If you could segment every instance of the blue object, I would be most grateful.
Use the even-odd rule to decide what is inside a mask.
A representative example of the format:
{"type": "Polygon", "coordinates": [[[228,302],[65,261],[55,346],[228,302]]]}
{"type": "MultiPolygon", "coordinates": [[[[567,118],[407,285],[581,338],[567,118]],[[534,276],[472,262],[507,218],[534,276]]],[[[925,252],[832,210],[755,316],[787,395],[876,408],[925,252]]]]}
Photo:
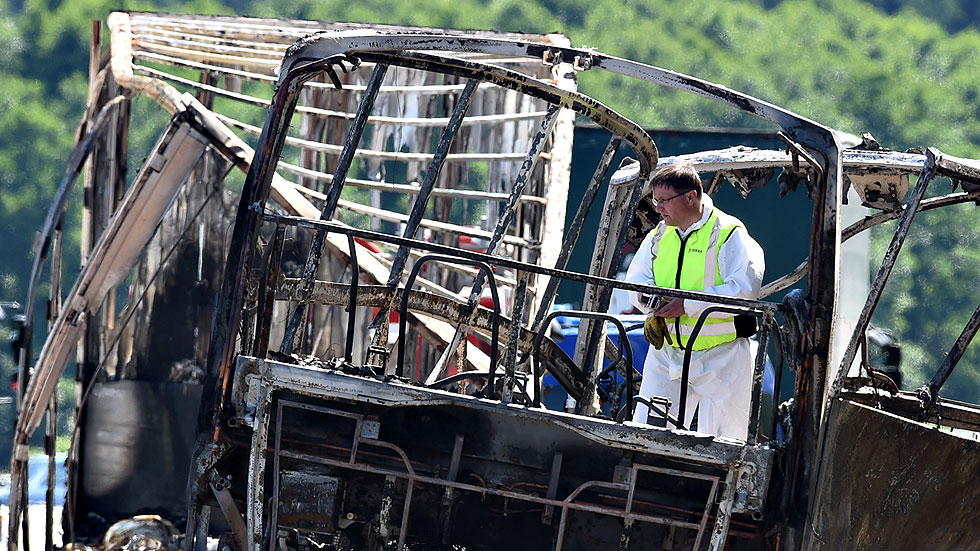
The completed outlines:
{"type": "MultiPolygon", "coordinates": [[[[48,457],[44,455],[34,455],[29,457],[28,464],[28,504],[45,504],[48,478],[48,457]]],[[[67,491],[66,482],[66,453],[58,453],[55,457],[55,473],[54,506],[64,506],[67,491]]],[[[5,505],[9,504],[10,481],[7,477],[0,489],[0,504],[5,505]]]]}
{"type": "MultiPolygon", "coordinates": [[[[638,315],[627,315],[617,316],[626,328],[639,324],[639,327],[626,333],[632,350],[634,368],[641,374],[649,345],[644,338],[642,324],[646,318],[644,314],[638,315]]],[[[546,373],[542,380],[542,401],[547,409],[560,411],[564,410],[567,393],[550,373],[546,373]]],[[[562,325],[562,340],[556,344],[573,360],[578,335],[579,318],[558,316],[556,320],[562,325]]],[[[609,337],[615,345],[619,347],[619,331],[613,323],[607,322],[606,330],[609,337]]],[[[622,377],[617,373],[613,373],[615,385],[622,385],[622,377]]],[[[604,412],[608,414],[608,404],[603,404],[604,412]]],[[[603,369],[609,365],[609,360],[604,360],[603,369]]]]}

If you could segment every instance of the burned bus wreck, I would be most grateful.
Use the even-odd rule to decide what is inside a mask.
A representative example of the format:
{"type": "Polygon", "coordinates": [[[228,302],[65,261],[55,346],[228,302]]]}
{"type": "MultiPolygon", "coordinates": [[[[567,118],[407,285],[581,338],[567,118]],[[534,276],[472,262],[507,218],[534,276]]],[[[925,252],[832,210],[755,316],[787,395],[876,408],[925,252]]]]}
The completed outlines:
{"type": "MultiPolygon", "coordinates": [[[[101,539],[109,523],[137,514],[156,513],[175,523],[183,536],[156,542],[166,547],[240,549],[734,549],[947,548],[971,534],[980,513],[963,506],[938,526],[929,513],[976,497],[977,450],[978,408],[941,399],[941,387],[980,326],[980,308],[960,334],[930,384],[915,392],[886,391],[865,359],[870,318],[917,211],[979,200],[980,164],[928,149],[921,153],[888,152],[765,102],[706,81],[569,45],[565,38],[253,20],[114,13],[105,68],[96,41],[92,108],[61,189],[68,190],[89,154],[90,242],[81,274],[65,298],[54,281],[49,335],[36,362],[24,352],[12,475],[10,549],[24,539],[27,442],[51,407],[55,385],[77,347],[79,387],[63,541],[112,545],[101,539]],[[689,163],[706,176],[710,195],[729,182],[745,198],[764,185],[809,195],[813,212],[806,259],[763,289],[766,298],[798,285],[781,300],[745,300],[616,281],[623,254],[659,221],[645,186],[658,165],[689,163]],[[755,360],[749,436],[743,441],[706,435],[665,414],[645,425],[628,421],[636,402],[657,403],[658,397],[641,396],[624,323],[606,312],[614,288],[713,302],[712,309],[756,317],[759,347],[776,363],[775,414],[762,416],[765,354],[755,360]],[[696,94],[778,125],[785,151],[734,149],[662,158],[648,133],[626,116],[575,90],[576,73],[600,70],[696,94]],[[877,224],[898,218],[897,229],[856,320],[839,319],[842,242],[877,224]],[[117,139],[136,93],[148,96],[174,114],[131,185],[119,169],[117,139]],[[565,232],[572,117],[587,119],[609,133],[608,145],[565,232]],[[549,330],[560,281],[585,283],[580,310],[561,313],[581,320],[574,356],[561,351],[549,330]],[[138,418],[124,435],[105,435],[119,413],[113,403],[157,399],[168,431],[148,436],[145,407],[126,411],[138,418]],[[541,378],[546,371],[574,401],[570,412],[542,408],[541,378]],[[850,187],[875,212],[846,227],[840,213],[850,187]],[[268,108],[263,128],[227,114],[229,100],[268,108]],[[935,177],[945,177],[964,191],[923,199],[935,177]],[[248,172],[237,200],[224,190],[224,178],[236,168],[248,172]],[[152,441],[111,456],[104,449],[114,440],[152,441]],[[796,375],[793,396],[778,395],[782,371],[796,375]],[[574,254],[592,256],[587,273],[567,269],[574,254]],[[201,72],[200,82],[167,73],[161,65],[201,72]],[[598,234],[592,251],[575,250],[583,231],[598,234]],[[129,301],[118,307],[116,287],[128,281],[129,301]],[[275,84],[271,100],[262,100],[254,87],[275,84]],[[598,228],[584,226],[591,210],[602,212],[598,228]],[[614,157],[621,148],[631,158],[615,168],[614,157]],[[942,403],[942,426],[927,421],[942,403]],[[898,466],[898,448],[916,459],[898,466]]],[[[35,265],[25,333],[30,343],[33,297],[46,256],[58,278],[64,191],[50,212],[35,265]]]]}

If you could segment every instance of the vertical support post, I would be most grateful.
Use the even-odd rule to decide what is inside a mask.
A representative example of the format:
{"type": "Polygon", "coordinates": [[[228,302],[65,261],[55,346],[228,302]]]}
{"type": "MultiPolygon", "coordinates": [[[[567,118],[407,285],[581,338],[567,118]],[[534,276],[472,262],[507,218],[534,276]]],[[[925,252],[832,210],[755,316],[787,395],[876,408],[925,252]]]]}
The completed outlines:
{"type": "MultiPolygon", "coordinates": [[[[57,418],[58,392],[52,395],[48,408],[46,422],[45,450],[48,457],[48,470],[45,511],[45,551],[53,551],[53,543],[54,491],[56,472],[56,459],[57,418]]],[[[61,268],[63,235],[60,228],[54,232],[52,242],[50,284],[48,315],[49,331],[54,322],[59,316],[61,308],[61,268]]]]}
{"type": "MultiPolygon", "coordinates": [[[[100,150],[105,142],[98,136],[93,144],[83,175],[84,184],[80,250],[80,267],[84,267],[98,238],[97,221],[100,215],[96,199],[99,177],[98,173],[100,150]]],[[[96,316],[85,314],[86,328],[77,348],[76,358],[75,410],[76,424],[84,426],[86,413],[80,401],[93,376],[100,359],[96,316]]],[[[98,76],[102,67],[100,62],[103,43],[101,21],[93,20],[92,25],[92,40],[90,45],[88,105],[99,105],[102,92],[102,84],[98,76]]],[[[68,458],[72,483],[69,488],[66,511],[70,516],[66,525],[73,529],[79,519],[75,516],[79,481],[84,470],[84,458],[80,452],[84,447],[85,431],[78,431],[74,436],[76,440],[73,450],[73,456],[68,458]]],[[[86,130],[90,131],[94,122],[90,117],[85,123],[86,130]]],[[[74,538],[74,532],[67,534],[71,542],[74,538]]]]}
{"type": "Polygon", "coordinates": [[[514,291],[513,305],[511,313],[511,321],[509,329],[508,343],[504,359],[505,375],[502,399],[505,403],[513,402],[513,398],[520,337],[520,331],[522,327],[528,284],[528,272],[518,272],[517,277],[518,283],[514,291]]]}
{"type": "MultiPolygon", "coordinates": [[[[621,184],[609,186],[603,207],[596,244],[591,260],[589,273],[613,277],[618,269],[618,258],[622,256],[615,251],[616,244],[619,240],[619,228],[627,213],[624,207],[630,197],[630,192],[637,187],[642,187],[643,183],[636,180],[633,186],[621,184]]],[[[595,379],[601,369],[602,354],[597,344],[605,338],[606,320],[583,319],[580,323],[574,358],[575,363],[581,366],[588,382],[582,397],[575,406],[575,412],[584,415],[591,415],[596,412],[597,398],[595,387],[595,379]]],[[[596,312],[605,312],[608,305],[608,297],[604,302],[605,288],[588,283],[582,305],[582,310],[596,312]]]]}
{"type": "MultiPolygon", "coordinates": [[[[599,189],[606,178],[616,153],[622,141],[621,137],[613,136],[604,151],[596,168],[563,242],[561,251],[554,267],[561,270],[565,269],[580,235],[582,228],[598,194],[599,189]]],[[[540,323],[549,312],[560,281],[556,278],[549,278],[545,291],[540,298],[540,303],[531,326],[534,332],[540,331],[540,323]]]]}
{"type": "Polygon", "coordinates": [[[55,446],[57,426],[57,392],[55,392],[50,399],[46,415],[45,452],[48,458],[47,467],[47,486],[45,494],[45,521],[44,525],[45,533],[44,551],[53,551],[53,539],[54,491],[56,471],[55,446]]]}
{"type": "Polygon", "coordinates": [[[271,321],[274,309],[275,291],[279,278],[282,254],[284,249],[285,227],[281,225],[277,225],[271,246],[269,258],[266,265],[266,273],[259,293],[257,332],[252,352],[253,356],[264,358],[268,351],[271,327],[271,321]]]}
{"type": "MultiPolygon", "coordinates": [[[[837,136],[827,129],[808,129],[798,129],[793,132],[798,143],[784,140],[790,149],[806,159],[816,174],[815,197],[810,247],[807,298],[810,309],[810,334],[804,340],[803,361],[797,377],[795,418],[799,430],[786,456],[800,456],[798,464],[790,474],[791,510],[808,510],[818,480],[828,398],[834,350],[833,342],[840,284],[841,204],[843,191],[842,150],[837,136]],[[808,151],[816,152],[822,159],[814,159],[808,151]]],[[[806,517],[796,516],[789,520],[783,534],[789,548],[801,547],[810,536],[806,517]]]]}
{"type": "MultiPolygon", "coordinates": [[[[450,544],[450,530],[452,515],[452,508],[453,490],[451,486],[447,486],[445,489],[442,503],[444,520],[442,542],[444,546],[450,544]]],[[[464,440],[464,435],[456,433],[454,445],[447,477],[447,482],[455,482],[457,477],[462,447],[464,440]]]]}
{"type": "MultiPolygon", "coordinates": [[[[616,217],[609,220],[618,222],[616,233],[609,235],[610,241],[615,236],[611,251],[611,258],[607,261],[605,273],[599,273],[610,279],[615,279],[623,258],[627,235],[647,181],[648,172],[644,172],[642,165],[638,176],[632,185],[624,208],[618,211],[616,217]]],[[[590,382],[586,389],[587,394],[577,406],[576,411],[590,416],[595,413],[595,378],[601,370],[603,353],[600,345],[605,339],[605,324],[600,325],[597,330],[595,324],[590,324],[586,338],[587,344],[582,364],[586,372],[586,376],[590,382]]],[[[594,307],[596,311],[607,312],[613,288],[604,286],[599,289],[598,300],[594,307]]]]}
{"type": "MultiPolygon", "coordinates": [[[[320,216],[320,220],[329,220],[336,210],[350,166],[378,94],[387,69],[387,65],[377,63],[371,76],[347,136],[332,183],[320,216]]],[[[318,270],[326,231],[318,230],[314,235],[302,276],[308,287],[313,280],[318,270]]],[[[305,318],[307,306],[306,302],[298,304],[293,314],[280,347],[280,353],[288,354],[292,349],[300,323],[305,318]]]]}
{"type": "MultiPolygon", "coordinates": [[[[765,365],[771,330],[774,324],[769,322],[772,314],[766,311],[761,318],[762,329],[760,335],[758,349],[753,370],[753,378],[751,400],[751,409],[749,419],[749,425],[747,429],[747,445],[754,446],[757,442],[760,423],[762,400],[762,389],[765,369],[765,365]]],[[[774,402],[772,415],[776,415],[774,402]]]]}
{"type": "Polygon", "coordinates": [[[248,546],[244,551],[262,551],[263,533],[268,531],[271,542],[275,540],[275,532],[266,530],[263,524],[263,511],[265,504],[265,476],[268,440],[271,417],[271,392],[266,386],[259,391],[259,397],[256,404],[257,410],[254,417],[249,468],[249,479],[247,487],[248,500],[247,523],[249,539],[248,546]]]}
{"type": "MultiPolygon", "coordinates": [[[[410,238],[414,237],[422,218],[433,188],[448,155],[452,143],[460,128],[474,92],[478,86],[478,82],[470,78],[462,91],[447,125],[443,133],[411,211],[402,237],[410,238]]],[[[389,312],[393,303],[389,303],[386,308],[381,308],[369,327],[376,332],[365,363],[369,365],[383,365],[386,360],[376,350],[380,350],[386,343],[389,312]]],[[[394,258],[386,286],[396,289],[411,249],[406,246],[400,246],[394,258]]],[[[390,375],[392,370],[386,368],[385,372],[390,375]]]]}
{"type": "Polygon", "coordinates": [[[936,152],[930,147],[926,152],[926,161],[921,171],[916,185],[904,209],[870,290],[847,347],[835,378],[833,388],[835,392],[840,389],[855,358],[858,345],[865,334],[873,313],[878,303],[891,272],[897,260],[921,201],[929,184],[936,174],[936,152]]]}
{"type": "MultiPolygon", "coordinates": [[[[550,475],[548,489],[546,496],[548,500],[554,500],[557,495],[557,490],[563,457],[562,452],[556,452],[553,457],[552,465],[550,475]]],[[[542,524],[552,524],[554,510],[554,505],[546,504],[542,513],[542,524]]]]}
{"type": "MultiPolygon", "coordinates": [[[[715,523],[710,538],[708,547],[710,551],[721,551],[725,548],[725,544],[727,540],[732,510],[736,493],[736,486],[738,466],[734,465],[729,468],[725,483],[725,489],[718,506],[715,523]]],[[[699,530],[698,539],[700,544],[700,537],[701,533],[699,530]]]]}

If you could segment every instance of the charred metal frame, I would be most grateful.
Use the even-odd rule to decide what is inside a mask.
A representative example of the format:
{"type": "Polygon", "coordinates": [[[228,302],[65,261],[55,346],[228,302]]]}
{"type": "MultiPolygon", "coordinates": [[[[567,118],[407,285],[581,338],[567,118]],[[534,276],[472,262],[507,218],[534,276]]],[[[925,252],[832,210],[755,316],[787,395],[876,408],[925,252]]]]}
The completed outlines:
{"type": "MultiPolygon", "coordinates": [[[[397,366],[395,374],[401,377],[405,377],[404,365],[405,361],[406,322],[408,311],[408,301],[410,292],[420,271],[427,261],[435,261],[447,263],[462,263],[458,258],[441,255],[424,255],[415,261],[405,286],[405,290],[402,294],[399,312],[399,333],[397,366]]],[[[485,262],[476,262],[480,269],[478,278],[488,277],[493,300],[493,314],[491,326],[491,343],[490,362],[487,375],[487,396],[491,398],[494,394],[494,378],[497,365],[499,324],[500,324],[500,305],[497,284],[491,266],[485,262]]],[[[468,317],[475,303],[471,298],[462,314],[468,317]]],[[[452,351],[453,345],[447,346],[447,353],[452,351]]]]}
{"type": "MultiPolygon", "coordinates": [[[[376,65],[372,74],[364,96],[348,134],[335,174],[334,184],[321,212],[320,220],[329,220],[334,214],[357,146],[365,128],[368,117],[387,70],[387,65],[376,65]]],[[[304,281],[311,281],[315,276],[320,264],[324,236],[324,232],[316,232],[304,269],[303,276],[304,281]]],[[[305,314],[305,305],[301,304],[296,309],[288,326],[280,348],[280,353],[286,354],[291,351],[297,329],[305,314]]]]}
{"type": "MultiPolygon", "coordinates": [[[[265,500],[266,445],[269,437],[273,436],[273,516],[277,509],[279,458],[283,457],[371,474],[402,479],[407,482],[398,548],[403,549],[414,485],[421,483],[444,487],[453,491],[470,491],[559,508],[563,511],[556,549],[561,549],[568,510],[586,511],[623,518],[626,523],[625,531],[634,520],[675,526],[698,531],[698,541],[705,532],[710,511],[719,499],[718,491],[724,488],[712,533],[710,549],[723,549],[731,512],[759,502],[768,476],[764,465],[773,450],[721,441],[702,442],[696,462],[722,469],[728,474],[723,485],[717,476],[633,463],[624,482],[593,481],[582,484],[560,500],[550,489],[547,498],[534,494],[458,482],[451,476],[444,479],[418,474],[409,455],[395,444],[377,439],[377,421],[369,431],[365,429],[368,422],[364,415],[306,403],[285,396],[331,397],[342,401],[355,396],[364,403],[393,407],[410,404],[414,406],[453,405],[494,415],[519,416],[527,422],[559,423],[586,437],[627,449],[677,458],[692,458],[689,448],[699,438],[692,433],[675,433],[643,425],[631,425],[539,410],[502,409],[487,400],[431,389],[424,389],[393,381],[387,382],[241,356],[231,396],[242,422],[251,425],[253,442],[251,455],[248,517],[250,526],[261,526],[265,500]],[[632,506],[638,473],[646,471],[712,482],[704,510],[696,523],[669,517],[632,512],[632,506]],[[284,408],[297,408],[350,419],[356,424],[346,460],[284,450],[280,444],[284,408]],[[622,508],[575,501],[582,491],[592,487],[618,490],[628,495],[622,508]],[[358,460],[360,446],[381,447],[395,453],[405,468],[392,469],[358,460]]],[[[248,551],[263,551],[262,537],[253,530],[248,551]]]]}
{"type": "MultiPolygon", "coordinates": [[[[632,347],[629,342],[626,329],[620,320],[613,315],[595,312],[571,310],[552,311],[541,324],[542,329],[536,330],[532,355],[533,361],[534,393],[533,406],[540,407],[541,388],[540,383],[544,374],[541,368],[540,351],[545,329],[552,320],[560,316],[609,321],[617,327],[619,337],[618,356],[613,359],[611,365],[603,373],[619,368],[620,361],[626,358],[626,365],[622,368],[626,375],[625,387],[626,399],[625,407],[631,412],[634,399],[633,392],[633,383],[634,375],[632,347]]],[[[619,390],[614,393],[619,396],[619,390]]],[[[619,405],[614,402],[614,407],[619,405]]]]}
{"type": "MultiPolygon", "coordinates": [[[[584,417],[553,414],[554,418],[606,444],[725,467],[726,480],[711,475],[711,495],[699,525],[631,513],[633,491],[639,471],[657,471],[655,466],[632,464],[628,483],[596,481],[584,484],[562,501],[550,489],[547,498],[464,484],[454,480],[462,442],[458,437],[448,480],[417,475],[405,451],[362,435],[363,416],[279,398],[281,391],[318,400],[344,395],[350,400],[366,387],[395,401],[457,405],[511,416],[514,376],[533,334],[534,371],[537,383],[539,345],[559,278],[598,285],[603,305],[614,288],[713,302],[693,330],[696,336],[709,311],[748,313],[762,318],[761,350],[766,350],[772,331],[781,356],[783,342],[773,316],[777,309],[787,314],[793,307],[615,281],[609,273],[580,274],[564,270],[585,220],[623,140],[640,159],[611,262],[616,267],[648,178],[661,159],[653,141],[637,125],[593,99],[549,85],[518,72],[451,56],[463,52],[529,57],[551,64],[571,59],[576,70],[602,69],[700,95],[779,124],[795,173],[801,173],[800,158],[811,175],[814,211],[809,260],[770,286],[770,293],[808,275],[806,313],[798,316],[800,338],[787,336],[798,370],[794,436],[788,455],[804,458],[801,472],[792,463],[783,500],[800,511],[812,505],[819,472],[806,466],[817,464],[833,428],[826,425],[833,412],[831,394],[863,400],[862,393],[844,389],[853,383],[846,375],[917,211],[980,199],[980,190],[924,200],[925,188],[936,174],[958,181],[980,182],[980,164],[927,150],[917,185],[905,207],[873,215],[842,230],[839,209],[849,183],[844,170],[850,160],[874,165],[874,155],[842,150],[838,132],[760,100],[693,77],[583,49],[528,42],[450,34],[354,31],[314,34],[292,45],[282,63],[278,85],[242,195],[213,326],[198,426],[195,473],[212,469],[224,427],[243,421],[252,424],[252,449],[249,466],[248,537],[237,524],[234,535],[253,551],[261,550],[265,461],[273,407],[276,399],[272,525],[276,523],[280,456],[405,479],[408,486],[398,545],[403,548],[413,483],[441,484],[448,496],[454,491],[476,491],[534,502],[562,510],[557,549],[561,548],[569,510],[592,510],[624,519],[623,546],[628,547],[633,520],[670,523],[697,531],[697,549],[720,486],[724,487],[709,548],[723,548],[732,511],[758,511],[764,497],[773,451],[757,444],[764,355],[759,354],[754,371],[749,437],[744,446],[715,441],[704,454],[691,454],[686,436],[628,424],[605,425],[584,417]],[[318,371],[236,355],[234,335],[242,319],[245,289],[261,223],[277,224],[258,295],[257,331],[248,349],[260,356],[267,352],[273,301],[284,299],[280,269],[285,226],[313,229],[314,239],[300,280],[286,283],[300,290],[288,298],[298,303],[279,350],[289,354],[307,308],[325,284],[315,279],[327,233],[345,234],[350,247],[351,281],[345,288],[349,321],[357,307],[379,299],[390,306],[399,299],[397,287],[410,249],[424,250],[481,265],[467,304],[454,303],[456,320],[492,332],[492,360],[486,375],[489,396],[494,392],[500,315],[491,266],[514,268],[523,274],[550,276],[529,332],[520,325],[527,280],[520,278],[503,367],[507,381],[502,403],[363,377],[359,379],[332,370],[318,371]],[[467,79],[401,237],[354,229],[329,221],[338,204],[346,176],[385,72],[390,65],[438,72],[467,79]],[[423,212],[477,81],[489,82],[549,102],[549,108],[509,195],[485,254],[413,239],[423,212]],[[515,212],[528,177],[560,108],[569,108],[605,127],[612,134],[553,269],[493,255],[515,212]],[[336,71],[364,61],[377,63],[349,132],[319,220],[271,214],[263,210],[302,84],[323,71],[339,87],[336,71]],[[841,242],[874,224],[901,217],[838,370],[831,355],[836,313],[841,242]],[[280,439],[284,407],[355,418],[358,424],[347,463],[283,450],[280,439]],[[399,245],[386,293],[360,289],[355,237],[399,245]],[[630,497],[623,510],[574,502],[577,495],[590,486],[627,491],[630,497]],[[406,471],[384,469],[358,461],[358,444],[384,446],[402,457],[406,471]],[[488,275],[496,304],[493,315],[474,305],[488,275]]],[[[91,141],[78,144],[45,226],[30,283],[29,313],[48,246],[60,257],[57,229],[51,229],[91,141]]],[[[931,381],[918,391],[921,412],[934,407],[941,387],[980,328],[979,306],[931,381]]],[[[577,399],[594,392],[596,366],[586,362],[581,368],[558,361],[552,368],[562,385],[577,399]]],[[[15,528],[25,492],[26,451],[15,447],[11,526],[15,528]]],[[[203,488],[192,478],[193,497],[184,549],[194,545],[203,488]]],[[[402,295],[399,348],[404,348],[404,325],[409,305],[419,294],[408,290],[428,254],[418,260],[402,295]]],[[[914,409],[907,397],[879,398],[878,408],[914,409]]],[[[890,167],[911,172],[918,160],[891,153],[890,167]]],[[[38,404],[31,404],[31,419],[18,421],[18,436],[36,428],[38,404]]],[[[21,356],[21,407],[28,387],[26,366],[30,337],[21,356]]],[[[353,365],[353,323],[348,324],[343,363],[353,365]]],[[[690,346],[686,351],[679,420],[684,418],[690,346]]],[[[230,498],[226,488],[211,481],[210,489],[225,509],[230,498]]],[[[790,519],[790,541],[802,538],[806,520],[790,519]]],[[[954,423],[973,431],[979,426],[964,409],[954,423]]],[[[633,369],[627,366],[627,408],[631,407],[633,369]]],[[[599,347],[598,333],[589,337],[589,359],[599,347]]],[[[562,457],[556,454],[551,483],[556,483],[562,457]]],[[[187,100],[163,94],[173,107],[187,100]]],[[[682,478],[696,473],[659,470],[682,478]]],[[[101,128],[97,121],[86,140],[101,128]]],[[[102,109],[101,118],[120,97],[102,109]]],[[[32,314],[24,330],[30,336],[32,314]]],[[[399,352],[398,375],[405,355],[399,352]]]]}

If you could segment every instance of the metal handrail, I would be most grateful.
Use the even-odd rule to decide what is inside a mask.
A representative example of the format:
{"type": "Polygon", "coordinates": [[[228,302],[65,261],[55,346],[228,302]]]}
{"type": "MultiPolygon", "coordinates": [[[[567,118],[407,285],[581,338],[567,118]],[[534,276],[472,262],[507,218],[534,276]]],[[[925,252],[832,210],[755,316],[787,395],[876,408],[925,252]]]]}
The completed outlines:
{"type": "MultiPolygon", "coordinates": [[[[489,281],[493,303],[494,318],[491,327],[491,342],[490,363],[487,380],[487,397],[493,396],[493,385],[497,359],[497,350],[500,314],[500,305],[496,281],[490,265],[482,261],[471,261],[443,255],[431,254],[420,257],[413,266],[403,291],[399,313],[399,325],[398,356],[396,373],[402,377],[404,373],[404,360],[406,329],[406,321],[408,309],[408,296],[421,268],[426,262],[433,260],[450,264],[475,264],[479,266],[481,274],[485,274],[489,281]]],[[[470,308],[475,307],[474,303],[469,303],[470,308]]]]}
{"type": "MultiPolygon", "coordinates": [[[[571,310],[557,310],[550,313],[541,324],[541,329],[536,333],[533,348],[534,387],[535,391],[533,406],[540,407],[541,384],[540,351],[540,343],[544,336],[544,328],[550,327],[550,321],[559,316],[564,316],[600,320],[612,321],[618,329],[620,336],[619,356],[612,363],[613,367],[624,358],[624,350],[627,363],[626,376],[626,387],[631,390],[627,394],[627,407],[632,410],[633,397],[632,393],[633,381],[633,359],[631,346],[628,340],[628,335],[622,322],[612,314],[571,310]]],[[[589,381],[589,384],[595,384],[595,381],[589,381]]]]}
{"type": "MultiPolygon", "coordinates": [[[[750,315],[756,317],[764,317],[766,312],[720,305],[713,305],[704,309],[700,315],[684,348],[684,357],[677,420],[685,420],[691,355],[693,351],[693,345],[709,314],[716,312],[727,313],[738,315],[750,315]]],[[[768,335],[769,323],[763,323],[763,343],[760,343],[760,352],[756,358],[756,367],[755,372],[759,372],[764,369],[765,353],[765,346],[768,335]]],[[[757,408],[754,404],[750,422],[752,417],[757,417],[757,408]]],[[[752,444],[755,439],[753,434],[749,434],[749,438],[752,444]]]]}

